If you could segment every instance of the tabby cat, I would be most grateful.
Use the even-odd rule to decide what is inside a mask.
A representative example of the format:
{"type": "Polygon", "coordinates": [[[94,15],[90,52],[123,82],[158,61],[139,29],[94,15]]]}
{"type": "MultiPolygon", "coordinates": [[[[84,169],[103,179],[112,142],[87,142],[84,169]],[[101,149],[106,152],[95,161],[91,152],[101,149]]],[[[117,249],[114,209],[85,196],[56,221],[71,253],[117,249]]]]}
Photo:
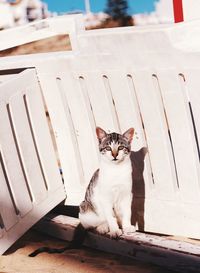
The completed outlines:
{"type": "Polygon", "coordinates": [[[132,186],[132,168],[130,156],[131,150],[131,143],[134,134],[134,130],[132,127],[123,134],[113,133],[107,133],[99,127],[97,127],[96,132],[99,143],[100,159],[100,167],[94,174],[87,188],[84,201],[81,203],[80,208],[79,218],[82,225],[85,229],[96,229],[98,233],[103,234],[108,233],[113,238],[119,237],[123,233],[130,233],[135,232],[135,227],[131,223],[132,186]]]}

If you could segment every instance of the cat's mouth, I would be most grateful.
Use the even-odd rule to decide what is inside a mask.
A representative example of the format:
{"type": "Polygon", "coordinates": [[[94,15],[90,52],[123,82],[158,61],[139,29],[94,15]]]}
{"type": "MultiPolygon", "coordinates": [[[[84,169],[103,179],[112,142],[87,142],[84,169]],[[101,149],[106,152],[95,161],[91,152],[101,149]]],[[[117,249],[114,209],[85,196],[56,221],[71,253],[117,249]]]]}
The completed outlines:
{"type": "Polygon", "coordinates": [[[112,159],[112,161],[119,161],[117,160],[119,159],[116,158],[112,159]]]}

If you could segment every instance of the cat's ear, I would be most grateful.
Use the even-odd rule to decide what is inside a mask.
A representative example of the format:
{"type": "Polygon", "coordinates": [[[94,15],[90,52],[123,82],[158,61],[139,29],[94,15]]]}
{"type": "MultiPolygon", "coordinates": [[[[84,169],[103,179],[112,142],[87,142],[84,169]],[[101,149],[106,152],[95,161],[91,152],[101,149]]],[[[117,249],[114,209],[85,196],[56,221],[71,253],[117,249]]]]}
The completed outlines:
{"type": "Polygon", "coordinates": [[[98,127],[96,127],[96,131],[97,137],[100,143],[102,140],[102,139],[106,137],[107,135],[107,134],[102,128],[98,127]]]}
{"type": "Polygon", "coordinates": [[[135,131],[134,128],[131,128],[127,130],[123,135],[129,142],[130,144],[133,138],[134,132],[135,131]]]}

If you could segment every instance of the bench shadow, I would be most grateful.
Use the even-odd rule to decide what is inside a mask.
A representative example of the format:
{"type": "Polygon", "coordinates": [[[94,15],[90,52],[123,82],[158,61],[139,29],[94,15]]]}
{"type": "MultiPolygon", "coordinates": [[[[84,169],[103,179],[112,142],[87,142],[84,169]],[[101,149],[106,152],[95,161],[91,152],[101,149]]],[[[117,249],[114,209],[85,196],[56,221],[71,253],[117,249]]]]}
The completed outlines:
{"type": "Polygon", "coordinates": [[[144,219],[145,199],[145,184],[143,175],[144,167],[144,162],[145,156],[147,153],[147,149],[148,148],[144,147],[139,150],[135,152],[136,151],[132,151],[130,156],[132,165],[132,189],[133,195],[132,208],[132,212],[131,223],[138,226],[138,230],[140,231],[144,231],[145,220],[144,219]]]}

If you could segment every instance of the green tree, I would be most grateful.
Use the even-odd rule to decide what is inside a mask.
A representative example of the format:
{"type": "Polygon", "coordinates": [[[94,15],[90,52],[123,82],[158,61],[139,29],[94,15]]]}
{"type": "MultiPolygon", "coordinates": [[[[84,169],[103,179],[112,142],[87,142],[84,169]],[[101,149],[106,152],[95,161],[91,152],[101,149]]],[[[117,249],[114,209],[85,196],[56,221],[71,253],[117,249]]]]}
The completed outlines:
{"type": "Polygon", "coordinates": [[[128,13],[128,9],[129,9],[127,0],[107,0],[107,4],[106,6],[105,13],[106,13],[115,21],[120,21],[120,25],[125,26],[130,25],[131,16],[128,13]]]}
{"type": "Polygon", "coordinates": [[[115,20],[117,20],[127,16],[128,14],[128,4],[126,0],[108,0],[105,12],[111,17],[115,20]]]}

